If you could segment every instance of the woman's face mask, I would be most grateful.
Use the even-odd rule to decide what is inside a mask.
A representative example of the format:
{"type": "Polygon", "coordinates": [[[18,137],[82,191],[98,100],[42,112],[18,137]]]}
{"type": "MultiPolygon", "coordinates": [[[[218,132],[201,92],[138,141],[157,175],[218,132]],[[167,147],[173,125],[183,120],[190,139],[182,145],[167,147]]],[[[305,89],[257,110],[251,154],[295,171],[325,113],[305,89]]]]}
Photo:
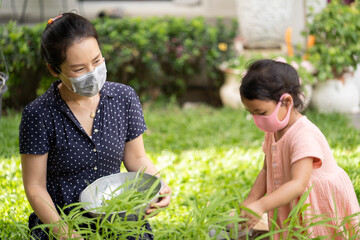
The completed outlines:
{"type": "Polygon", "coordinates": [[[255,124],[258,128],[265,132],[276,132],[284,128],[288,125],[290,117],[291,109],[293,105],[292,101],[291,104],[285,117],[281,122],[277,117],[280,107],[282,103],[282,99],[287,95],[289,94],[285,93],[281,97],[279,102],[278,103],[276,108],[271,115],[266,116],[260,115],[256,115],[252,114],[255,124]]]}
{"type": "Polygon", "coordinates": [[[103,61],[100,65],[96,66],[94,70],[90,72],[84,74],[78,77],[72,78],[70,78],[66,77],[62,72],[61,74],[71,82],[72,88],[72,90],[68,86],[69,89],[78,94],[86,97],[91,97],[97,94],[102,88],[106,80],[106,76],[107,71],[105,63],[105,61],[103,61]]]}

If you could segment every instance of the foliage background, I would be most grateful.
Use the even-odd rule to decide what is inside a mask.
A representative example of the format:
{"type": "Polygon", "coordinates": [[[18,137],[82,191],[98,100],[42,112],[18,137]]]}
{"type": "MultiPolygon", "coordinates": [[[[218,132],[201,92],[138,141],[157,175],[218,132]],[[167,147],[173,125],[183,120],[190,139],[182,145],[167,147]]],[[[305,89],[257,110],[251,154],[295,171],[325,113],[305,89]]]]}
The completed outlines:
{"type": "MultiPolygon", "coordinates": [[[[211,23],[200,17],[189,19],[174,17],[152,17],[150,18],[125,18],[121,19],[103,18],[95,18],[92,22],[98,32],[102,53],[106,60],[109,81],[119,82],[131,85],[137,92],[143,100],[156,98],[160,95],[181,97],[187,89],[199,86],[217,90],[223,82],[223,76],[218,67],[221,62],[229,58],[234,54],[231,48],[237,29],[237,21],[234,19],[227,23],[220,18],[211,23]]],[[[19,26],[14,22],[10,22],[0,26],[0,46],[6,62],[0,60],[0,71],[10,74],[8,83],[9,89],[5,96],[4,106],[15,108],[21,108],[48,89],[54,79],[50,74],[40,56],[40,38],[46,23],[38,24],[34,26],[19,26]]]]}

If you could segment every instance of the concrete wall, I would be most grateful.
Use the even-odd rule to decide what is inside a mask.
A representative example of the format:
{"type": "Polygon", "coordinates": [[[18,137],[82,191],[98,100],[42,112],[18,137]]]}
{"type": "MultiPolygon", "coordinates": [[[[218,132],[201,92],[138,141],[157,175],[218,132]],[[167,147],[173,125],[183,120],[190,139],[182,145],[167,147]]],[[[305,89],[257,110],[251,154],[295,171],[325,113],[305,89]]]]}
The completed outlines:
{"type": "Polygon", "coordinates": [[[19,22],[22,20],[22,23],[33,23],[47,20],[52,17],[59,15],[60,13],[69,11],[77,8],[77,0],[28,0],[25,6],[26,0],[2,0],[2,5],[0,8],[0,20],[2,23],[7,22],[10,18],[19,22]],[[25,9],[25,11],[22,10],[25,9]]]}
{"type": "MultiPolygon", "coordinates": [[[[27,7],[22,19],[26,23],[45,21],[52,17],[59,15],[60,13],[76,9],[78,13],[89,18],[93,18],[98,16],[99,12],[104,11],[111,14],[121,16],[141,16],[145,17],[154,16],[163,16],[167,15],[188,17],[203,16],[207,18],[223,17],[228,18],[234,18],[237,16],[236,3],[237,0],[180,0],[151,2],[133,1],[88,1],[66,0],[28,0],[27,7]],[[42,1],[43,5],[40,4],[42,1]]],[[[309,5],[315,6],[315,9],[322,9],[326,4],[326,0],[288,0],[293,2],[293,7],[291,15],[291,19],[288,24],[293,28],[293,44],[304,43],[305,41],[301,35],[301,31],[303,31],[305,26],[304,9],[304,1],[309,5]]],[[[16,19],[20,21],[24,0],[2,0],[2,6],[0,9],[0,22],[6,22],[10,19],[16,19]]]]}

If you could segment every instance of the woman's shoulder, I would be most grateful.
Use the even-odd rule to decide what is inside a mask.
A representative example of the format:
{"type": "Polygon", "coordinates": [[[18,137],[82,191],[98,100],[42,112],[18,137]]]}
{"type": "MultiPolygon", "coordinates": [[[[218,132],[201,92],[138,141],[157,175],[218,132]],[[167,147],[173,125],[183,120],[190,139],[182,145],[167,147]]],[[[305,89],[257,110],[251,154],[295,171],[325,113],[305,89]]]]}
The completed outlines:
{"type": "Polygon", "coordinates": [[[25,106],[25,109],[34,109],[38,110],[42,109],[46,107],[48,102],[48,96],[47,92],[45,92],[34,100],[29,103],[25,106]]]}
{"type": "Polygon", "coordinates": [[[24,109],[22,113],[26,112],[41,113],[45,111],[50,111],[51,105],[52,107],[55,103],[56,105],[56,94],[55,89],[58,83],[56,82],[52,84],[48,90],[34,100],[27,104],[24,109]]]}
{"type": "Polygon", "coordinates": [[[106,91],[108,91],[110,95],[112,93],[117,94],[124,94],[128,93],[135,92],[135,91],[131,86],[120,83],[114,82],[106,81],[104,87],[105,85],[106,91]]]}
{"type": "Polygon", "coordinates": [[[134,98],[138,99],[138,96],[136,92],[131,86],[120,83],[112,82],[107,81],[104,86],[105,87],[104,90],[107,95],[111,97],[113,97],[119,100],[125,100],[130,101],[134,98]]]}

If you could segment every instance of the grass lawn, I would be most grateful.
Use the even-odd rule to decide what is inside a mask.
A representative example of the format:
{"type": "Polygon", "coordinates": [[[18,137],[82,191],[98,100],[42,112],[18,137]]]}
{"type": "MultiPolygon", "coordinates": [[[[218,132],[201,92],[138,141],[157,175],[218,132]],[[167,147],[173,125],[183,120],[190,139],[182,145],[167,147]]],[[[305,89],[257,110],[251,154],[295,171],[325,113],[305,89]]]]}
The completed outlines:
{"type": "MultiPolygon", "coordinates": [[[[237,111],[226,108],[216,109],[204,106],[194,109],[184,110],[172,104],[166,105],[157,104],[144,107],[144,114],[148,129],[144,136],[145,147],[148,155],[162,172],[165,180],[173,189],[172,205],[150,221],[157,239],[206,239],[208,226],[217,221],[222,221],[219,214],[216,219],[216,213],[224,213],[246,197],[259,170],[262,166],[263,156],[261,145],[263,138],[263,133],[257,129],[252,120],[246,112],[242,110],[237,111]]],[[[18,152],[18,127],[21,117],[19,113],[9,112],[8,116],[2,116],[0,123],[0,203],[0,239],[21,239],[21,229],[26,228],[27,218],[31,209],[26,199],[21,178],[20,158],[18,152]]],[[[350,126],[347,118],[339,114],[325,115],[310,111],[305,114],[321,129],[328,140],[338,164],[347,171],[354,185],[358,199],[360,199],[360,131],[350,126]]]]}

